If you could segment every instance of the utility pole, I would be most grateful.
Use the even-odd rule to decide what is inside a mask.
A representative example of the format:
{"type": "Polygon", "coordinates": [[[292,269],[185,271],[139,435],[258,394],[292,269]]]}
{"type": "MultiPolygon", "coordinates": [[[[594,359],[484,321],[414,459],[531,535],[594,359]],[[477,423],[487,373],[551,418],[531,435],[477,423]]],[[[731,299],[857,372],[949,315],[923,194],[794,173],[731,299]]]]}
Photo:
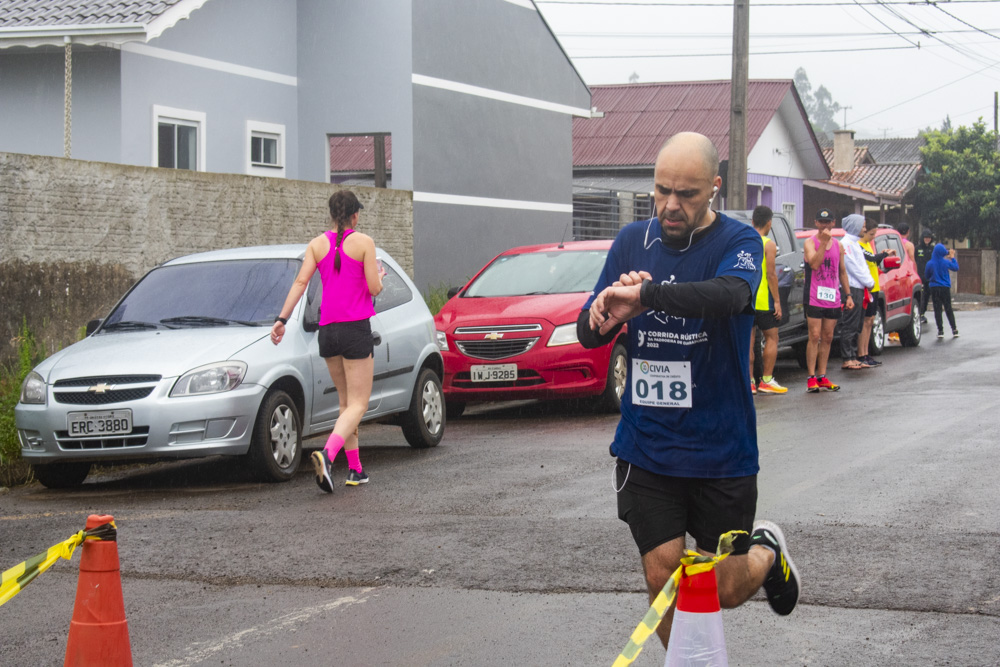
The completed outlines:
{"type": "Polygon", "coordinates": [[[71,158],[72,152],[72,114],[71,110],[72,96],[72,42],[70,36],[64,36],[64,158],[71,158]]]}
{"type": "Polygon", "coordinates": [[[1000,103],[998,103],[998,98],[1000,98],[1000,91],[995,91],[994,96],[994,130],[995,134],[1000,134],[998,131],[998,108],[1000,108],[1000,103]]]}
{"type": "Polygon", "coordinates": [[[842,129],[848,129],[847,124],[847,110],[854,108],[851,106],[844,106],[840,108],[844,111],[844,124],[842,129]]]}
{"type": "Polygon", "coordinates": [[[731,105],[726,208],[734,210],[742,210],[747,208],[747,107],[749,44],[749,0],[734,0],[734,11],[731,90],[731,105]]]}

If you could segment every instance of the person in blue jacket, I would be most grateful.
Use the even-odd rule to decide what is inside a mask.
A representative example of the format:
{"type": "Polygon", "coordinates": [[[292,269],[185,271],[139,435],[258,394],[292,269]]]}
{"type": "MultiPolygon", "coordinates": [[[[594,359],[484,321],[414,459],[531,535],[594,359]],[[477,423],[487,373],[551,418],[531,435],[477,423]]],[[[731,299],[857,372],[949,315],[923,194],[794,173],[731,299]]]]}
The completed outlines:
{"type": "Polygon", "coordinates": [[[951,288],[950,271],[959,271],[959,266],[953,249],[949,250],[943,244],[939,243],[934,248],[931,259],[926,265],[924,279],[929,288],[933,302],[935,320],[937,327],[937,338],[941,340],[944,336],[942,316],[942,307],[943,307],[952,330],[953,337],[959,337],[951,302],[951,288]]]}

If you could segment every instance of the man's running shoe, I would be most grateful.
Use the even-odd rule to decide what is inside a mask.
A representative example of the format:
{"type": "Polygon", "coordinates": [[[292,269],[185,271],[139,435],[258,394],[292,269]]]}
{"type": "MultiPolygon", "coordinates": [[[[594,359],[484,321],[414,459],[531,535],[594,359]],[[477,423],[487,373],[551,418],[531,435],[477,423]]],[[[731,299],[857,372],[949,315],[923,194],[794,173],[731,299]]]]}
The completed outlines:
{"type": "Polygon", "coordinates": [[[937,335],[937,339],[943,339],[944,337],[944,332],[942,331],[938,331],[937,335]]]}
{"type": "Polygon", "coordinates": [[[758,393],[758,389],[756,384],[753,379],[752,381],[751,379],[751,390],[753,395],[755,395],[758,393]]]}
{"type": "Polygon", "coordinates": [[[355,486],[368,483],[369,477],[366,473],[357,471],[350,469],[347,479],[345,483],[349,486],[355,486]]]}
{"type": "Polygon", "coordinates": [[[769,521],[759,521],[751,536],[751,546],[760,545],[771,549],[775,555],[774,561],[763,584],[768,601],[774,612],[782,616],[790,614],[796,605],[800,592],[800,582],[797,570],[788,553],[787,545],[781,529],[775,524],[769,521]]]}
{"type": "Polygon", "coordinates": [[[311,459],[315,472],[316,478],[316,482],[320,489],[327,493],[333,493],[333,484],[331,476],[331,465],[328,460],[325,450],[314,451],[311,455],[311,459]]]}
{"type": "Polygon", "coordinates": [[[925,315],[921,315],[920,318],[920,323],[928,323],[928,321],[925,315]]]}
{"type": "Polygon", "coordinates": [[[807,381],[807,392],[811,393],[815,393],[819,392],[819,387],[818,380],[814,377],[809,377],[807,381]]]}
{"type": "Polygon", "coordinates": [[[957,329],[953,329],[953,338],[955,338],[959,337],[959,333],[957,329]]]}
{"type": "Polygon", "coordinates": [[[783,394],[787,392],[787,388],[781,385],[773,378],[769,381],[762,380],[758,386],[758,391],[762,393],[779,394],[783,394]]]}
{"type": "Polygon", "coordinates": [[[831,392],[839,391],[840,386],[833,383],[825,376],[818,378],[817,381],[818,389],[826,391],[833,391],[831,392]]]}
{"type": "Polygon", "coordinates": [[[859,359],[870,366],[881,366],[882,362],[877,360],[870,355],[869,355],[859,359]]]}

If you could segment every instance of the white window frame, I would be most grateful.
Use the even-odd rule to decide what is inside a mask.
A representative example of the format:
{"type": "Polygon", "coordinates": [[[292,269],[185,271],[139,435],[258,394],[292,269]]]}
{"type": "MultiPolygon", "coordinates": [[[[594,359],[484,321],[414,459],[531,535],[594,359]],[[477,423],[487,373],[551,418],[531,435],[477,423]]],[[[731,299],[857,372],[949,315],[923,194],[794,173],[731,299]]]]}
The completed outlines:
{"type": "Polygon", "coordinates": [[[197,142],[196,171],[205,171],[206,159],[205,152],[207,128],[207,113],[181,109],[159,105],[153,105],[152,116],[152,157],[151,166],[159,167],[158,150],[158,127],[160,122],[170,122],[197,127],[197,142]]]}
{"type": "Polygon", "coordinates": [[[793,230],[798,228],[798,222],[796,218],[796,204],[793,202],[782,202],[781,207],[782,212],[791,225],[793,230]]]}
{"type": "Polygon", "coordinates": [[[286,132],[285,125],[248,120],[246,124],[245,141],[245,153],[246,174],[258,176],[284,178],[286,174],[286,161],[285,140],[286,132]],[[274,166],[251,162],[251,142],[254,135],[266,135],[277,139],[277,154],[278,164],[274,166]]]}

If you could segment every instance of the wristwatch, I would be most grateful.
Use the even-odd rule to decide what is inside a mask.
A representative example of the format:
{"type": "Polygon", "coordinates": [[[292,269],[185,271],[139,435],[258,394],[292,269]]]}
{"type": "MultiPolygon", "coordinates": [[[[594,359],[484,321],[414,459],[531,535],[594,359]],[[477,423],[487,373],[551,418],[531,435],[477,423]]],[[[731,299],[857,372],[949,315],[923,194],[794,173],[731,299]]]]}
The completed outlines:
{"type": "Polygon", "coordinates": [[[275,322],[280,322],[284,325],[286,325],[288,320],[285,318],[279,316],[275,318],[275,322]]]}

